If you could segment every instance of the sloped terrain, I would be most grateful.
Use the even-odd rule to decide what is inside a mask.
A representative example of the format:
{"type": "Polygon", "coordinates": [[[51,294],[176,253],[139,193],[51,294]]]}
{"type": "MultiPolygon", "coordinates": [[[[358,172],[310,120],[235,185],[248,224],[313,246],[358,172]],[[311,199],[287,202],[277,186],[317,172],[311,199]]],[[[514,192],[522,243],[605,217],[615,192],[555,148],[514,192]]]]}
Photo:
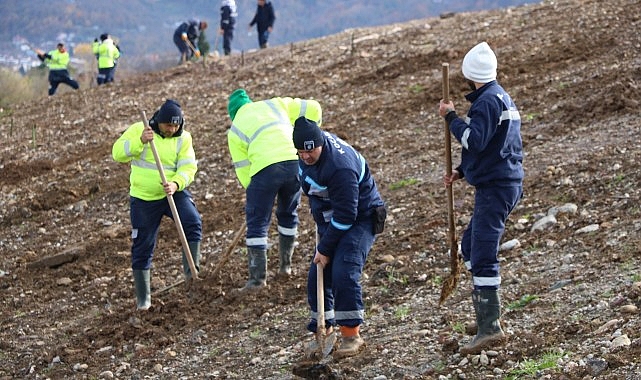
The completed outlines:
{"type": "MultiPolygon", "coordinates": [[[[525,363],[539,363],[546,354],[557,354],[556,364],[535,374],[550,379],[639,379],[641,347],[640,196],[639,114],[641,66],[639,1],[562,0],[504,10],[453,15],[378,28],[351,30],[337,35],[201,64],[196,62],[168,70],[120,80],[113,85],[73,92],[63,87],[58,95],[4,111],[0,125],[4,140],[0,152],[0,289],[0,378],[57,379],[161,379],[214,378],[241,379],[343,378],[347,379],[528,378],[525,363]],[[313,225],[303,202],[294,276],[285,282],[269,273],[267,288],[241,298],[232,292],[246,281],[246,259],[241,242],[224,265],[219,265],[243,221],[243,192],[234,175],[226,144],[226,97],[237,87],[245,87],[254,99],[285,96],[318,98],[324,108],[324,128],[346,138],[366,156],[391,212],[388,226],[375,244],[365,268],[364,289],[368,317],[362,333],[368,344],[365,353],[308,371],[301,365],[307,315],[305,280],[313,245],[313,225]],[[463,272],[456,292],[439,307],[440,286],[449,273],[446,193],[441,180],[444,169],[444,131],[436,109],[442,94],[442,62],[450,63],[450,94],[461,114],[468,110],[460,63],[468,48],[487,39],[499,58],[499,80],[520,106],[525,153],[525,196],[510,218],[503,241],[519,241],[515,248],[502,251],[504,326],[511,339],[505,347],[476,356],[460,356],[457,347],[470,339],[462,326],[473,319],[470,276],[463,272]],[[170,96],[182,103],[199,160],[199,173],[191,188],[204,222],[202,279],[187,293],[181,281],[180,240],[170,219],[163,221],[152,272],[153,312],[136,313],[129,257],[128,168],[111,160],[111,144],[128,125],[151,113],[170,96]],[[538,222],[551,213],[555,221],[538,228],[538,222]]],[[[473,188],[458,182],[454,189],[457,234],[461,234],[472,211],[473,188]]],[[[277,266],[277,247],[271,248],[269,270],[277,266]]],[[[455,165],[460,146],[453,144],[455,165]]]]}

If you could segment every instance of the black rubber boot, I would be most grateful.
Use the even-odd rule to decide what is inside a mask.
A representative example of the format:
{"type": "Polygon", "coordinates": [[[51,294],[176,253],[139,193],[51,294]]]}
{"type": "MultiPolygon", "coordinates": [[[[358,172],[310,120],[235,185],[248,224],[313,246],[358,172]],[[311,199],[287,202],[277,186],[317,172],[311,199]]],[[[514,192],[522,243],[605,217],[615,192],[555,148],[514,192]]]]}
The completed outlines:
{"type": "MultiPolygon", "coordinates": [[[[194,265],[197,271],[200,271],[200,262],[201,258],[200,247],[200,241],[195,241],[193,242],[188,242],[189,249],[194,263],[194,265]]],[[[182,260],[183,268],[186,279],[191,279],[192,277],[191,269],[188,262],[186,256],[186,254],[183,250],[182,260]]]]}
{"type": "Polygon", "coordinates": [[[267,249],[257,249],[248,247],[247,249],[248,255],[249,279],[244,287],[240,289],[243,292],[257,289],[266,286],[266,277],[267,255],[267,249]]]}
{"type": "Polygon", "coordinates": [[[506,336],[501,328],[499,319],[501,314],[500,301],[498,290],[486,289],[474,290],[472,297],[476,315],[478,329],[476,335],[471,342],[460,349],[460,353],[464,355],[473,354],[478,354],[483,350],[501,345],[506,341],[506,336]]]}
{"type": "Polygon", "coordinates": [[[133,270],[134,283],[135,287],[136,302],[137,310],[148,310],[151,305],[150,275],[150,270],[149,269],[145,270],[133,270]]]}
{"type": "Polygon", "coordinates": [[[280,259],[279,274],[282,275],[289,276],[292,272],[291,268],[291,264],[294,248],[295,240],[295,236],[287,236],[279,233],[279,255],[280,259]]]}

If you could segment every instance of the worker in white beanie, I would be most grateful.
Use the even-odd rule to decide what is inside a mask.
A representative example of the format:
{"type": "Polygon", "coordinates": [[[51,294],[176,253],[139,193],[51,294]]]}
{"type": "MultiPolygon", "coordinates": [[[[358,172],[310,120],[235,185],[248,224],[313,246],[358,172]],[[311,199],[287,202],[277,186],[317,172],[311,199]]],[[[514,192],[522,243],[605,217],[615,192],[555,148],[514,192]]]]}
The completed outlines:
{"type": "Polygon", "coordinates": [[[476,315],[477,335],[459,350],[462,355],[479,354],[482,350],[493,349],[505,343],[506,338],[499,321],[501,314],[499,291],[501,280],[498,253],[499,244],[504,232],[506,220],[522,196],[524,171],[522,164],[523,156],[520,130],[521,122],[518,110],[510,95],[496,82],[497,70],[497,58],[487,43],[483,42],[474,47],[465,55],[462,65],[462,71],[473,91],[465,96],[472,103],[465,118],[458,117],[453,102],[441,100],[438,113],[447,121],[450,131],[462,145],[461,164],[443,177],[445,185],[451,187],[454,181],[465,178],[469,184],[475,187],[474,212],[461,239],[461,252],[467,270],[471,272],[473,284],[472,299],[476,315]]]}
{"type": "Polygon", "coordinates": [[[462,65],[462,71],[465,78],[474,82],[481,83],[487,83],[496,79],[497,73],[497,58],[492,50],[486,42],[481,42],[472,48],[464,57],[462,65]]]}

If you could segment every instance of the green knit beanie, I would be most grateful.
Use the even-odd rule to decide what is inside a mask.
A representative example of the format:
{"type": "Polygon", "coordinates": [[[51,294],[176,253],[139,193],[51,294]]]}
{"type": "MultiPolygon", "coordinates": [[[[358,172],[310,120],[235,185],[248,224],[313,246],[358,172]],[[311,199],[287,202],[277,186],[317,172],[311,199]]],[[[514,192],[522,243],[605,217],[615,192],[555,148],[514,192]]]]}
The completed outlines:
{"type": "Polygon", "coordinates": [[[253,101],[249,97],[244,89],[237,89],[229,96],[228,113],[232,121],[233,121],[238,110],[244,105],[253,101]]]}

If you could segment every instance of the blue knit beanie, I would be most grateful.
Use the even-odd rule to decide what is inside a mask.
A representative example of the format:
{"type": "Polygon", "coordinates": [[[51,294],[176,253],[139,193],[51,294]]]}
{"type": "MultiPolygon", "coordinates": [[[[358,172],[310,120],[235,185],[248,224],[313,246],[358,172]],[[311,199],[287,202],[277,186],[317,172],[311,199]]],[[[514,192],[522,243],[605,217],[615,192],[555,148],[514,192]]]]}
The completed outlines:
{"type": "Polygon", "coordinates": [[[295,148],[299,150],[305,150],[307,151],[312,150],[324,144],[324,138],[322,132],[317,123],[302,116],[295,120],[293,132],[293,140],[295,148]]]}

